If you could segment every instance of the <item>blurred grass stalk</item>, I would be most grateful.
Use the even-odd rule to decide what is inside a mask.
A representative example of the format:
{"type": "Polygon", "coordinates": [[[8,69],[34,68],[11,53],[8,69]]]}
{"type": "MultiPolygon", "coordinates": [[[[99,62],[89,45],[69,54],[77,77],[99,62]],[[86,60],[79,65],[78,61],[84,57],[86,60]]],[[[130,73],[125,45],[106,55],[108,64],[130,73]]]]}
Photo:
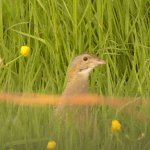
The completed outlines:
{"type": "Polygon", "coordinates": [[[3,4],[2,6],[2,0],[0,0],[0,43],[3,43],[3,20],[2,15],[3,13],[2,8],[3,4]]]}

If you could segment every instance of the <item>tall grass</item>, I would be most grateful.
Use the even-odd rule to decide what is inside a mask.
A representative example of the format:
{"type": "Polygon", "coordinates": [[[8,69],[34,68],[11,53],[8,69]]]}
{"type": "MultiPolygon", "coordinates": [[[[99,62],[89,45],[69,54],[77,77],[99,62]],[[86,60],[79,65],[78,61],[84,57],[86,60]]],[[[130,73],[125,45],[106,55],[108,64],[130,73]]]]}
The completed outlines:
{"type": "MultiPolygon", "coordinates": [[[[107,61],[107,65],[95,70],[90,77],[90,91],[102,95],[117,96],[150,97],[150,16],[150,4],[148,0],[128,0],[124,1],[120,0],[72,0],[44,0],[17,0],[13,1],[9,0],[4,1],[0,0],[0,55],[4,60],[4,62],[8,62],[15,58],[19,55],[21,45],[29,45],[32,49],[31,55],[26,58],[21,58],[6,68],[0,70],[0,90],[11,92],[32,92],[54,94],[59,94],[63,91],[65,84],[64,80],[66,75],[68,65],[73,57],[83,52],[87,52],[97,55],[107,61]]],[[[46,107],[36,108],[10,105],[12,104],[0,104],[0,122],[1,126],[0,133],[0,146],[4,149],[11,147],[18,149],[45,149],[48,138],[57,140],[58,145],[58,149],[72,150],[81,149],[135,149],[143,149],[148,150],[150,144],[149,139],[149,123],[145,121],[143,122],[135,119],[131,116],[120,114],[116,117],[122,121],[123,128],[121,134],[114,136],[111,135],[109,128],[112,119],[115,117],[116,111],[105,107],[100,108],[98,107],[92,110],[93,117],[86,121],[85,125],[86,133],[77,132],[72,119],[62,123],[59,119],[52,121],[52,109],[46,107]],[[143,132],[146,136],[140,140],[136,140],[143,132]],[[93,128],[93,130],[90,129],[90,124],[93,128]]]]}

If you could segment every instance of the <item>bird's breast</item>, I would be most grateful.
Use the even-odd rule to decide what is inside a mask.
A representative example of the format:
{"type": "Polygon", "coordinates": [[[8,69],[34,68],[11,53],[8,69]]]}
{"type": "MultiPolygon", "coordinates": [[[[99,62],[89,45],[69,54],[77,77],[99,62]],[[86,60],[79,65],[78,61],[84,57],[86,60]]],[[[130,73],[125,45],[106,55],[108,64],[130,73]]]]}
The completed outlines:
{"type": "Polygon", "coordinates": [[[79,77],[75,79],[70,79],[66,86],[65,91],[64,89],[63,95],[72,95],[87,94],[88,92],[88,78],[84,78],[80,77],[79,79],[79,77]]]}

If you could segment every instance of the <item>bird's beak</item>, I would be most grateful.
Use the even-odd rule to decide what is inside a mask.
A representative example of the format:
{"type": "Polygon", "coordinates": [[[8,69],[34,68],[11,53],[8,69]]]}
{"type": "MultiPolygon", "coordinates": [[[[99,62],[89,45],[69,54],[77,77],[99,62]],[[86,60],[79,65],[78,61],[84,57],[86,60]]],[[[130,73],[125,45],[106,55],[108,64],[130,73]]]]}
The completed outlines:
{"type": "Polygon", "coordinates": [[[93,63],[98,64],[96,65],[106,64],[106,61],[105,61],[101,59],[97,58],[93,60],[93,63]]]}

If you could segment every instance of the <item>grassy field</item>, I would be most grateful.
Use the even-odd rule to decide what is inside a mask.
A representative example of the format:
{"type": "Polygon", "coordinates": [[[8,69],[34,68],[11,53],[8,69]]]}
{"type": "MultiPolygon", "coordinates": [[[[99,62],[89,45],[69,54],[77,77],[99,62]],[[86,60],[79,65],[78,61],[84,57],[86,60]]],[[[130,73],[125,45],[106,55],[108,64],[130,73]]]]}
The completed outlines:
{"type": "MultiPolygon", "coordinates": [[[[107,65],[96,69],[90,76],[90,91],[102,95],[120,97],[125,97],[150,98],[150,1],[148,0],[75,0],[17,0],[13,1],[9,0],[4,1],[0,0],[0,55],[6,64],[20,55],[20,46],[27,45],[32,48],[31,54],[27,57],[21,57],[11,64],[4,68],[0,68],[0,90],[7,92],[41,93],[46,94],[61,94],[66,84],[65,79],[68,65],[73,57],[81,53],[86,52],[97,55],[107,61],[107,65]]],[[[61,150],[122,150],[149,150],[150,144],[150,121],[146,119],[138,119],[131,114],[123,113],[115,113],[118,111],[110,107],[102,106],[95,106],[89,109],[90,115],[85,117],[84,122],[80,126],[74,115],[71,111],[66,119],[53,117],[53,108],[49,106],[32,107],[28,106],[22,106],[2,102],[0,105],[0,150],[7,150],[11,149],[18,150],[42,150],[46,149],[48,140],[55,140],[57,144],[56,149],[61,150]],[[121,131],[115,134],[111,133],[111,121],[116,118],[121,124],[121,131]]],[[[140,105],[138,109],[148,115],[150,114],[149,107],[140,105]]],[[[75,107],[72,111],[76,111],[75,107]]]]}

